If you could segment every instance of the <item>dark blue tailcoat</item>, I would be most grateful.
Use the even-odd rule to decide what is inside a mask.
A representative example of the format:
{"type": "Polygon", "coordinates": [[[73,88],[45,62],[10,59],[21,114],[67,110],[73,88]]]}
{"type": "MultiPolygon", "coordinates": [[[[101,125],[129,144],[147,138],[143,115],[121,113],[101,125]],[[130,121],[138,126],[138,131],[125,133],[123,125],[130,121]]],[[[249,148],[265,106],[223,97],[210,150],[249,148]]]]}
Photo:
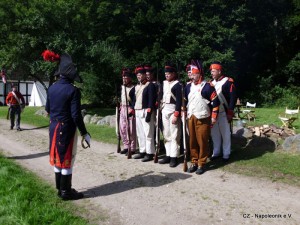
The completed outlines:
{"type": "Polygon", "coordinates": [[[50,137],[50,164],[63,168],[70,168],[71,164],[72,156],[73,141],[76,129],[77,127],[82,135],[85,135],[87,133],[81,112],[81,97],[80,90],[75,86],[72,83],[69,79],[62,77],[61,79],[49,87],[48,92],[46,105],[45,110],[49,113],[50,117],[50,125],[49,129],[50,137]],[[51,160],[53,161],[51,164],[51,160]]]}

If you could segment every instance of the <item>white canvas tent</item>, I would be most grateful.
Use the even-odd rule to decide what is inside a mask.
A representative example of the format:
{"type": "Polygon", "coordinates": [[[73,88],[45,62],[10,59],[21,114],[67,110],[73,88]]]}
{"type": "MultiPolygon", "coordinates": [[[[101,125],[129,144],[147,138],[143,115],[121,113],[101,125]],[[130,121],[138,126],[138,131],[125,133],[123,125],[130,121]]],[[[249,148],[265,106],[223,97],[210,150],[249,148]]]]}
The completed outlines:
{"type": "MultiPolygon", "coordinates": [[[[39,82],[34,82],[32,90],[30,99],[29,106],[45,106],[46,102],[47,94],[45,89],[41,83],[39,82]]],[[[45,83],[48,87],[48,83],[46,82],[45,83]]]]}

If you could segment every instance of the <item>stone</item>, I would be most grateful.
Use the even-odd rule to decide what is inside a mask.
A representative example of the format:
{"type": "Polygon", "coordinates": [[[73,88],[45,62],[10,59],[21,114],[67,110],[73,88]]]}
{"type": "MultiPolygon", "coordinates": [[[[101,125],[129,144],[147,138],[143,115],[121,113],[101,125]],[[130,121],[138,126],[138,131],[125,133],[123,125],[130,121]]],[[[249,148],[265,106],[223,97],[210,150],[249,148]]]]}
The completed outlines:
{"type": "Polygon", "coordinates": [[[92,116],[88,114],[84,116],[84,123],[86,124],[90,123],[91,118],[92,116]]]}
{"type": "Polygon", "coordinates": [[[300,153],[300,134],[296,134],[298,135],[288,137],[286,138],[282,145],[282,149],[285,151],[293,152],[296,153],[300,153]]]}

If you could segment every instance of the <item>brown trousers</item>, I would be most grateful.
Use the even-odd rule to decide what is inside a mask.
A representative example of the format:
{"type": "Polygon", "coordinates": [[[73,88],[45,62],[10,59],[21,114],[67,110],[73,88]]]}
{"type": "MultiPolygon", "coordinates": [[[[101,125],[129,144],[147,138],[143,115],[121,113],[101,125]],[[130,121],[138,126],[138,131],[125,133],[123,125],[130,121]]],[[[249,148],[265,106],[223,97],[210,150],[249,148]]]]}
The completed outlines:
{"type": "Polygon", "coordinates": [[[209,155],[209,142],[211,119],[210,117],[202,119],[198,119],[193,115],[189,118],[188,123],[188,124],[190,139],[190,155],[192,164],[195,164],[201,167],[203,167],[206,163],[207,159],[209,155]]]}

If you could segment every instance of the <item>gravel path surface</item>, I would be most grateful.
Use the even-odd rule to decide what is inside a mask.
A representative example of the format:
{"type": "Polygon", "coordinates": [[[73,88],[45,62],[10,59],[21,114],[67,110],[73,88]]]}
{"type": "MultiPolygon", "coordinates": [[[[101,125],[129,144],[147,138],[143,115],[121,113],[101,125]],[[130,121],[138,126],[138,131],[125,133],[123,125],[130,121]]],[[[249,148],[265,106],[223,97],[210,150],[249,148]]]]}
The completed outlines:
{"type": "MultiPolygon", "coordinates": [[[[300,224],[300,193],[299,188],[266,180],[238,175],[225,172],[221,169],[209,170],[202,175],[190,174],[182,172],[182,163],[175,168],[171,168],[167,165],[161,165],[150,162],[143,163],[138,160],[128,159],[123,155],[116,153],[116,146],[98,142],[92,140],[92,148],[84,150],[78,144],[78,153],[73,174],[73,187],[84,192],[86,198],[74,202],[85,207],[90,214],[85,217],[92,218],[97,224],[130,225],[159,225],[176,224],[180,225],[209,224],[296,224],[300,224]]],[[[17,162],[40,176],[54,186],[54,173],[48,161],[48,128],[42,128],[38,129],[28,125],[23,125],[23,131],[9,130],[9,121],[0,119],[0,140],[2,153],[10,158],[14,158],[17,162]]]]}

